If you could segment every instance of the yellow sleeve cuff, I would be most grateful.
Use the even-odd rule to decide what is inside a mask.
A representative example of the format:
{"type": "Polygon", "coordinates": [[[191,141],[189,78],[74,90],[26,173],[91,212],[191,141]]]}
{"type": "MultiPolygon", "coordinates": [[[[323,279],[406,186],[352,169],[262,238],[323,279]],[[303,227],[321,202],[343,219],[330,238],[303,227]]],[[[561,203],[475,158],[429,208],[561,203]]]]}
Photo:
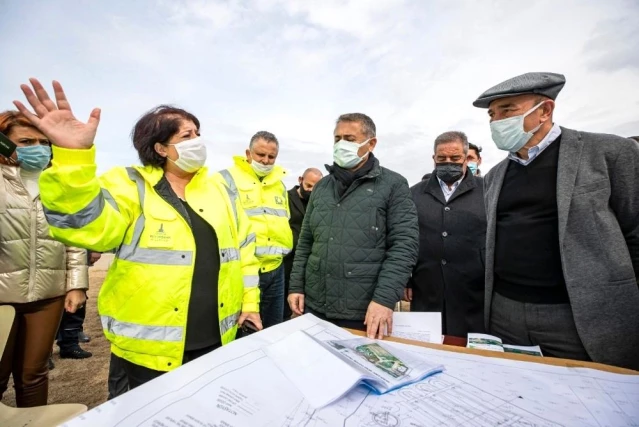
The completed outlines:
{"type": "Polygon", "coordinates": [[[62,166],[75,165],[91,165],[95,164],[96,150],[94,144],[90,149],[70,149],[52,146],[52,163],[62,166]]]}
{"type": "Polygon", "coordinates": [[[242,306],[242,312],[246,313],[247,312],[254,312],[259,313],[259,303],[243,303],[242,306]]]}

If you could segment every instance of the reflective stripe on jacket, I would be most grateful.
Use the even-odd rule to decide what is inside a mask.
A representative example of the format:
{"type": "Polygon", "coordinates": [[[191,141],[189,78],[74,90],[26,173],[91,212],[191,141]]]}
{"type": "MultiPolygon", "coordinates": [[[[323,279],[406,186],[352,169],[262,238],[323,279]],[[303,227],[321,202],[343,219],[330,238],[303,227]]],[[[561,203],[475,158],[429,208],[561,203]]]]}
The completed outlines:
{"type": "MultiPolygon", "coordinates": [[[[131,362],[154,370],[168,371],[182,365],[195,253],[195,243],[189,223],[155,191],[164,174],[162,169],[151,167],[114,168],[98,179],[95,174],[95,147],[88,150],[70,150],[53,147],[53,167],[43,173],[40,183],[43,203],[52,233],[59,240],[102,252],[117,248],[116,256],[99,294],[98,307],[105,334],[112,344],[113,353],[131,362]]],[[[186,187],[187,202],[216,230],[220,252],[220,267],[218,287],[220,331],[223,345],[235,339],[240,311],[259,312],[258,261],[255,257],[255,239],[250,229],[250,222],[241,210],[233,205],[224,188],[208,177],[206,169],[201,169],[186,187]]]]}
{"type": "Polygon", "coordinates": [[[244,156],[234,156],[235,166],[229,169],[223,170],[213,176],[225,185],[232,200],[238,200],[242,208],[251,221],[253,229],[256,235],[256,255],[260,261],[262,273],[274,270],[281,265],[284,256],[292,251],[293,239],[288,220],[290,216],[288,201],[288,194],[282,180],[286,173],[284,169],[279,166],[275,166],[270,174],[265,177],[260,181],[244,156]]]}

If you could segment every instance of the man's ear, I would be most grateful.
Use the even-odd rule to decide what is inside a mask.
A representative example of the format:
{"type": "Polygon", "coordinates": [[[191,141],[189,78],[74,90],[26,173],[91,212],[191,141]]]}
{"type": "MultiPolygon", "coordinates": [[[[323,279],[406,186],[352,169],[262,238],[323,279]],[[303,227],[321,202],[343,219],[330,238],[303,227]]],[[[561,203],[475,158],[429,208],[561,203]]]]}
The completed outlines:
{"type": "Polygon", "coordinates": [[[555,102],[551,100],[547,100],[542,107],[542,118],[546,118],[548,120],[552,120],[552,116],[555,108],[555,102]]]}
{"type": "Polygon", "coordinates": [[[369,144],[370,150],[368,150],[372,152],[376,146],[377,142],[377,138],[375,137],[374,137],[370,139],[369,144]]]}

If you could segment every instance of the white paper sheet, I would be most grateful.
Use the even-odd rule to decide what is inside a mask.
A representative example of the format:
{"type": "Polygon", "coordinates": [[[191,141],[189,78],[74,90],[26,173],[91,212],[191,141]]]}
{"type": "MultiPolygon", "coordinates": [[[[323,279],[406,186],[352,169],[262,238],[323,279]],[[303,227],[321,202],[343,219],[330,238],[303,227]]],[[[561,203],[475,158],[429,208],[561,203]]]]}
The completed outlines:
{"type": "Polygon", "coordinates": [[[441,312],[393,312],[393,323],[392,336],[395,337],[425,342],[440,344],[443,342],[441,316],[441,312]]]}
{"type": "Polygon", "coordinates": [[[297,331],[282,340],[268,346],[264,350],[266,354],[276,365],[279,369],[295,386],[302,394],[311,406],[316,409],[323,407],[342,397],[360,383],[363,378],[362,372],[355,369],[336,356],[322,344],[303,331],[297,331]]]}
{"type": "Polygon", "coordinates": [[[626,427],[639,425],[639,376],[615,374],[582,368],[569,368],[450,352],[394,343],[387,343],[425,358],[432,363],[444,365],[446,370],[425,380],[380,396],[363,387],[356,388],[343,398],[320,410],[315,410],[295,386],[266,355],[263,349],[301,329],[323,341],[353,338],[351,334],[307,314],[264,331],[236,341],[98,407],[65,424],[69,427],[134,426],[160,427],[207,426],[220,427],[299,426],[312,427],[343,426],[347,427],[408,426],[510,425],[626,427]]]}

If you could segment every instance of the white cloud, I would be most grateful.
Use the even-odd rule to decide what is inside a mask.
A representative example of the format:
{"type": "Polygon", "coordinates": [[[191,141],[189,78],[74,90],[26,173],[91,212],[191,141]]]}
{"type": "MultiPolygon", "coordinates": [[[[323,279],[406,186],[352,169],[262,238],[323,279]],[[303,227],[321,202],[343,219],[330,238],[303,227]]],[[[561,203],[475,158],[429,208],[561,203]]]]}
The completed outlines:
{"type": "Polygon", "coordinates": [[[438,134],[451,129],[466,131],[470,139],[484,147],[484,171],[504,157],[491,142],[486,111],[472,107],[472,102],[482,91],[509,77],[529,71],[551,71],[565,74],[568,82],[557,100],[556,121],[567,127],[626,135],[639,134],[639,103],[631,89],[639,86],[638,4],[633,0],[585,1],[575,0],[526,2],[507,0],[477,1],[327,0],[320,1],[278,0],[232,1],[196,0],[92,3],[90,8],[79,9],[74,1],[64,0],[48,6],[34,1],[17,2],[0,17],[3,34],[20,34],[19,38],[2,37],[0,47],[10,66],[0,67],[0,104],[10,109],[12,100],[20,96],[18,86],[31,76],[62,80],[81,118],[95,105],[104,108],[98,139],[100,169],[138,161],[127,136],[136,119],[146,110],[160,103],[175,103],[195,113],[202,122],[203,135],[212,141],[210,167],[221,168],[230,165],[232,154],[242,154],[251,135],[262,128],[275,133],[282,143],[280,161],[296,177],[304,168],[330,162],[333,122],[340,113],[359,111],[370,115],[377,123],[379,142],[376,152],[383,164],[405,175],[412,184],[432,168],[432,142],[438,134]],[[34,31],[24,32],[24,22],[40,22],[34,31]]]}

